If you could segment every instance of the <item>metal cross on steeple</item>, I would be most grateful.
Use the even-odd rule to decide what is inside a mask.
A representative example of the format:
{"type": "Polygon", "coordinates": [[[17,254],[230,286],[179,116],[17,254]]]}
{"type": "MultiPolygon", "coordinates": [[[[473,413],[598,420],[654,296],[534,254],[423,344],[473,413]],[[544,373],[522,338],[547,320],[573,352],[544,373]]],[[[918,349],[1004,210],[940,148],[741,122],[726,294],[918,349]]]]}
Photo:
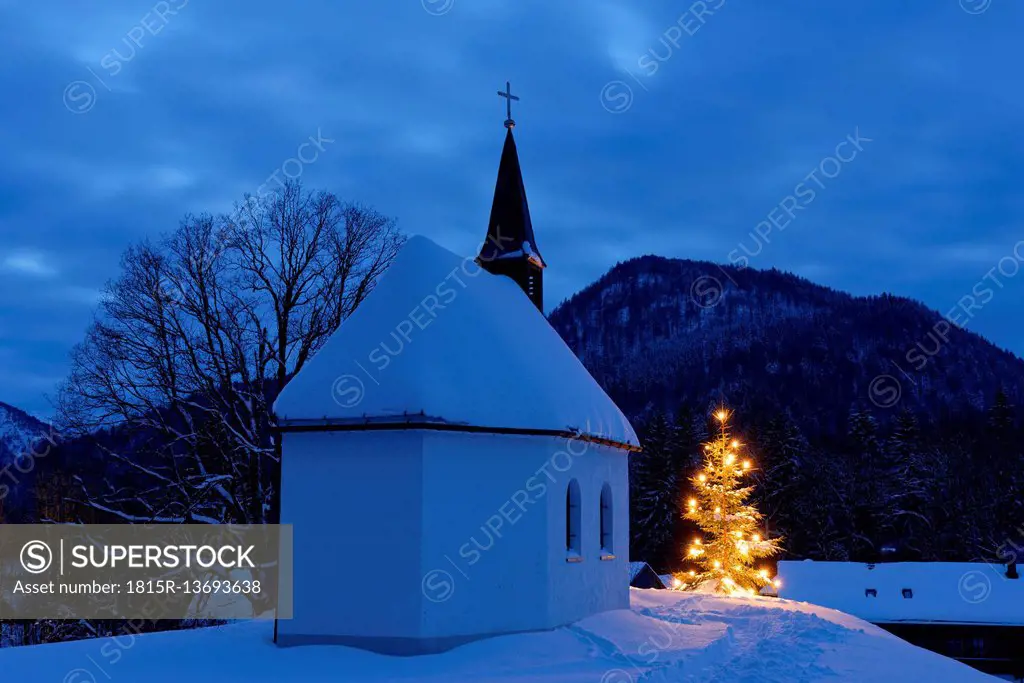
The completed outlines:
{"type": "Polygon", "coordinates": [[[515,127],[515,122],[512,118],[511,113],[511,102],[514,100],[519,102],[520,98],[511,94],[510,82],[506,81],[506,91],[498,91],[498,95],[507,99],[507,118],[504,124],[506,128],[511,129],[515,127]]]}

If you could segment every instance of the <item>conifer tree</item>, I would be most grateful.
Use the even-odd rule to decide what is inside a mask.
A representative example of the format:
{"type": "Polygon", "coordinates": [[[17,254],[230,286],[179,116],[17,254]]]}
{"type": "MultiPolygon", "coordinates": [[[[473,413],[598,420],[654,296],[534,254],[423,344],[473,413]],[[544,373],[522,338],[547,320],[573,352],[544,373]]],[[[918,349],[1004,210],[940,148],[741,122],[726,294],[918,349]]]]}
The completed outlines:
{"type": "Polygon", "coordinates": [[[930,492],[928,484],[929,473],[934,468],[933,461],[920,448],[920,428],[916,416],[905,407],[897,417],[886,450],[894,468],[890,496],[894,504],[893,519],[900,548],[900,559],[906,560],[935,559],[930,548],[934,535],[931,529],[930,492]]]}
{"type": "Polygon", "coordinates": [[[676,412],[674,422],[674,448],[673,467],[675,468],[677,491],[671,506],[671,515],[674,525],[673,535],[665,554],[667,560],[666,567],[677,568],[686,560],[685,551],[686,539],[691,538],[694,531],[693,524],[680,515],[679,511],[689,495],[689,474],[700,465],[703,445],[707,438],[706,423],[706,410],[697,410],[688,403],[681,403],[676,412]]]}
{"type": "Polygon", "coordinates": [[[800,507],[808,498],[808,492],[820,483],[808,480],[809,467],[806,461],[810,446],[789,414],[779,412],[775,414],[758,433],[757,439],[760,467],[753,478],[759,488],[754,497],[755,502],[767,521],[767,528],[779,529],[788,537],[791,544],[794,539],[791,533],[803,523],[800,507]]]}
{"type": "Polygon", "coordinates": [[[770,582],[768,569],[753,566],[757,559],[773,556],[780,551],[779,540],[763,538],[760,532],[762,515],[747,501],[753,489],[747,482],[753,467],[752,462],[739,454],[742,444],[730,436],[728,429],[729,411],[721,408],[714,414],[720,426],[717,436],[705,445],[703,468],[690,479],[697,494],[687,501],[685,517],[696,523],[707,539],[696,538],[688,551],[688,557],[699,565],[700,569],[691,571],[689,576],[681,576],[690,586],[707,585],[720,592],[752,594],[770,582]]]}
{"type": "Polygon", "coordinates": [[[993,540],[989,544],[999,541],[1007,535],[1019,535],[1018,529],[1024,528],[1024,503],[1020,494],[1024,481],[1021,464],[1022,460],[1015,418],[1015,410],[1004,390],[1000,389],[995,396],[995,400],[988,410],[986,433],[983,439],[983,447],[986,451],[987,467],[991,478],[989,499],[992,508],[990,516],[993,540]]]}
{"type": "Polygon", "coordinates": [[[846,443],[849,468],[852,479],[850,486],[852,520],[853,524],[851,546],[854,556],[862,560],[877,561],[881,558],[882,548],[893,540],[893,509],[891,493],[893,487],[891,465],[883,455],[883,450],[879,441],[877,422],[872,414],[855,406],[849,413],[846,443]]]}
{"type": "Polygon", "coordinates": [[[631,541],[631,559],[647,561],[657,568],[663,565],[672,537],[675,521],[675,511],[679,508],[678,475],[673,463],[674,439],[673,427],[663,414],[655,413],[643,429],[643,452],[631,457],[630,487],[631,527],[633,534],[631,541]]]}

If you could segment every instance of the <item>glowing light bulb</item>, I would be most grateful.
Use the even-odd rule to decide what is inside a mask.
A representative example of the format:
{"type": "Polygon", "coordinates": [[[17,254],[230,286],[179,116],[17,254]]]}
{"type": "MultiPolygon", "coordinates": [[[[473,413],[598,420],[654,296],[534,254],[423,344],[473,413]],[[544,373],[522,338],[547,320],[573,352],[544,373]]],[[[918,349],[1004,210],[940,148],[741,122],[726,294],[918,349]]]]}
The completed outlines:
{"type": "Polygon", "coordinates": [[[781,587],[782,583],[781,580],[776,578],[772,583],[777,588],[781,587]]]}
{"type": "Polygon", "coordinates": [[[748,460],[747,460],[743,462],[743,469],[749,469],[751,466],[751,462],[748,460]]]}
{"type": "Polygon", "coordinates": [[[734,439],[730,444],[732,448],[737,448],[740,444],[738,441],[734,439]]]}
{"type": "Polygon", "coordinates": [[[735,455],[731,453],[728,453],[725,459],[725,463],[729,465],[733,464],[735,461],[735,455]]]}
{"type": "Polygon", "coordinates": [[[727,411],[723,410],[719,410],[715,413],[715,417],[721,422],[724,422],[728,415],[727,411]]]}
{"type": "Polygon", "coordinates": [[[682,582],[679,578],[674,578],[672,583],[673,587],[673,588],[677,589],[681,587],[682,586],[682,582]]]}
{"type": "Polygon", "coordinates": [[[721,512],[721,508],[720,507],[716,507],[714,510],[715,513],[717,514],[721,512]]]}
{"type": "Polygon", "coordinates": [[[698,480],[703,483],[704,482],[706,481],[706,475],[702,474],[701,473],[698,477],[698,480]]]}
{"type": "Polygon", "coordinates": [[[696,538],[694,541],[694,544],[699,546],[702,542],[700,538],[696,538]]]}
{"type": "Polygon", "coordinates": [[[713,564],[714,568],[718,569],[721,568],[721,564],[720,561],[716,560],[714,560],[713,564]]]}
{"type": "Polygon", "coordinates": [[[760,577],[767,580],[769,578],[767,569],[760,569],[758,573],[760,577]]]}
{"type": "Polygon", "coordinates": [[[693,577],[696,576],[696,572],[694,570],[690,570],[689,572],[689,576],[693,577]]]}
{"type": "Polygon", "coordinates": [[[753,541],[756,542],[760,542],[761,540],[761,536],[758,534],[754,534],[753,537],[753,541]]]}
{"type": "Polygon", "coordinates": [[[693,508],[696,507],[697,503],[698,502],[694,499],[692,498],[688,500],[689,507],[693,508]]]}

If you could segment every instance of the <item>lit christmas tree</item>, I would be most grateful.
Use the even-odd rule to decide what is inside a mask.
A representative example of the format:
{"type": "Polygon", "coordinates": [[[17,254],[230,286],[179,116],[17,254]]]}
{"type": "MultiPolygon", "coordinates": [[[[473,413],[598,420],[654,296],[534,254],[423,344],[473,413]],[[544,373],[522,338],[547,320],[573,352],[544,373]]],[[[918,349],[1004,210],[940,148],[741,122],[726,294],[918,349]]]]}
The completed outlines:
{"type": "Polygon", "coordinates": [[[703,469],[690,479],[697,494],[688,500],[684,516],[698,525],[707,538],[695,538],[688,551],[688,557],[700,568],[678,577],[689,587],[705,585],[721,592],[753,594],[772,581],[768,569],[754,566],[757,559],[773,556],[780,551],[779,539],[763,539],[759,531],[763,517],[747,500],[753,488],[744,481],[753,469],[753,463],[739,454],[742,444],[729,436],[728,427],[729,412],[723,408],[714,413],[721,429],[715,439],[704,445],[705,450],[703,469]]]}

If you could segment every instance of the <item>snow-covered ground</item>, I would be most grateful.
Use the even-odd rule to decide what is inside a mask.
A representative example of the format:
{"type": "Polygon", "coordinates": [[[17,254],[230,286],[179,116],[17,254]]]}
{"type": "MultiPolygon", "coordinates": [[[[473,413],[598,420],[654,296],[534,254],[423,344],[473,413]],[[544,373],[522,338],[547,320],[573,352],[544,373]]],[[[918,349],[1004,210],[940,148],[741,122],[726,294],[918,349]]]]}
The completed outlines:
{"type": "Polygon", "coordinates": [[[668,591],[632,589],[632,609],[603,613],[554,631],[490,638],[439,655],[403,658],[389,657],[343,647],[313,646],[278,649],[270,642],[272,627],[268,622],[251,622],[218,628],[0,650],[2,680],[77,683],[116,681],[226,683],[264,681],[313,683],[323,681],[479,681],[506,682],[610,683],[728,681],[753,683],[818,681],[872,683],[920,680],[932,683],[995,681],[967,666],[910,645],[865,622],[833,610],[790,601],[765,598],[733,598],[668,591]]]}

